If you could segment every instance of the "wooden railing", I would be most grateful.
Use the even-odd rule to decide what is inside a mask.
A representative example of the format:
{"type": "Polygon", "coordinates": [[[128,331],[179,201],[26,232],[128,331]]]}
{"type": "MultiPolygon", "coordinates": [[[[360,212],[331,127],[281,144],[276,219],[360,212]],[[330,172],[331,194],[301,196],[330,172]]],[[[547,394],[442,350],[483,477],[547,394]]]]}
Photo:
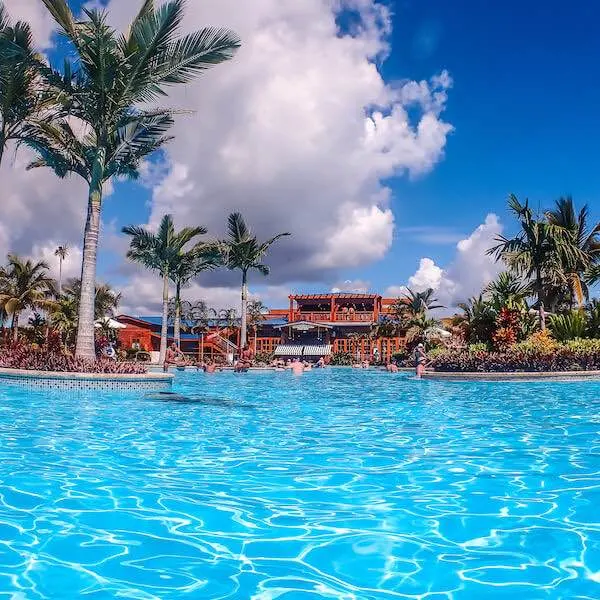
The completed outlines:
{"type": "Polygon", "coordinates": [[[254,350],[257,353],[265,353],[272,354],[280,343],[280,337],[259,337],[255,339],[254,350]]]}
{"type": "Polygon", "coordinates": [[[385,361],[393,355],[406,347],[406,339],[401,337],[394,338],[366,339],[335,339],[333,342],[333,352],[336,353],[340,352],[349,353],[354,357],[361,360],[373,360],[375,348],[380,360],[385,361]]]}
{"type": "MultiPolygon", "coordinates": [[[[334,314],[333,322],[370,322],[375,321],[373,311],[346,312],[339,311],[334,314]]],[[[331,322],[331,311],[311,312],[305,312],[295,311],[292,316],[292,321],[326,322],[331,322]]]]}

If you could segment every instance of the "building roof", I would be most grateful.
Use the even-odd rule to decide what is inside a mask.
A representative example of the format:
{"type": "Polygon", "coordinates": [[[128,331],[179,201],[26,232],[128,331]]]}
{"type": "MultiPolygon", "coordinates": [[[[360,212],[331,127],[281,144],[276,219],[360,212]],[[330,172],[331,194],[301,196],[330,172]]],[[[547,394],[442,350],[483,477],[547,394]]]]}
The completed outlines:
{"type": "Polygon", "coordinates": [[[370,300],[374,300],[380,297],[378,294],[357,293],[343,292],[331,292],[333,293],[317,294],[291,295],[290,298],[296,300],[322,300],[334,298],[339,299],[346,299],[353,300],[351,299],[362,300],[366,299],[370,300]]]}
{"type": "Polygon", "coordinates": [[[333,325],[320,322],[304,321],[295,321],[290,323],[286,322],[275,326],[276,329],[283,329],[288,327],[292,329],[296,328],[298,329],[302,328],[321,329],[332,329],[333,325]]]}

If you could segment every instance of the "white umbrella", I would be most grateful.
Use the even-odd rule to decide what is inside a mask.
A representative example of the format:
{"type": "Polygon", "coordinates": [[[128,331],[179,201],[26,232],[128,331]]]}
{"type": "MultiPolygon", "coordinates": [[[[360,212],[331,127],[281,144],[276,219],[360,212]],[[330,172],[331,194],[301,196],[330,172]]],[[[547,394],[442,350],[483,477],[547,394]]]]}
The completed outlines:
{"type": "Polygon", "coordinates": [[[430,327],[425,332],[425,336],[428,338],[433,338],[437,337],[442,338],[447,338],[452,336],[451,332],[439,327],[430,327]]]}
{"type": "Polygon", "coordinates": [[[99,328],[106,326],[111,329],[122,329],[127,327],[123,324],[111,318],[106,317],[96,321],[94,327],[99,328]]]}

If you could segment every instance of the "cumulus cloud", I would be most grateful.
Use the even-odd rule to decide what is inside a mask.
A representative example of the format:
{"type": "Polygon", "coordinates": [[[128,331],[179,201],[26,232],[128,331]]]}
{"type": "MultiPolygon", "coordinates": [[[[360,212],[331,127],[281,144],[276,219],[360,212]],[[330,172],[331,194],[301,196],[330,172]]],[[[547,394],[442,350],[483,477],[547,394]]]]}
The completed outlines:
{"type": "MultiPolygon", "coordinates": [[[[185,28],[192,31],[208,24],[231,27],[241,35],[244,45],[235,60],[210,71],[193,85],[172,87],[168,104],[193,111],[178,119],[163,163],[147,166],[147,183],[152,189],[150,224],[158,221],[165,212],[173,213],[178,224],[201,223],[220,236],[228,213],[239,209],[261,238],[288,230],[294,235],[275,247],[269,261],[273,268],[269,282],[276,286],[295,281],[332,281],[340,268],[361,266],[383,257],[392,244],[394,225],[386,179],[401,175],[416,177],[426,174],[442,159],[451,126],[443,117],[452,80],[445,70],[424,81],[385,82],[378,67],[390,52],[388,42],[392,24],[387,7],[374,0],[207,0],[188,0],[185,28]],[[349,9],[355,16],[351,30],[340,32],[338,16],[349,9]]],[[[43,249],[56,240],[79,243],[85,215],[85,190],[78,180],[59,181],[49,172],[24,173],[25,158],[20,154],[15,163],[2,166],[4,224],[7,232],[0,231],[0,245],[22,252],[32,252],[34,244],[43,249]]],[[[6,0],[12,15],[31,21],[41,46],[48,47],[52,29],[51,21],[39,0],[6,0]]],[[[113,0],[107,4],[114,25],[125,28],[142,2],[113,0]]],[[[234,282],[220,274],[203,280],[207,287],[229,288],[234,282]]],[[[110,247],[120,247],[111,235],[110,247]]]]}
{"type": "Polygon", "coordinates": [[[370,282],[359,279],[355,280],[348,280],[334,284],[331,290],[332,293],[349,292],[368,293],[370,288],[370,282]]]}
{"type": "MultiPolygon", "coordinates": [[[[458,242],[455,256],[446,268],[442,268],[429,258],[421,258],[418,270],[408,279],[408,287],[416,291],[423,291],[428,288],[433,288],[436,292],[436,296],[446,307],[450,308],[474,295],[478,295],[484,286],[494,279],[502,269],[502,265],[496,262],[494,258],[486,255],[486,251],[492,246],[496,237],[502,233],[503,228],[496,214],[488,214],[484,222],[480,225],[466,238],[458,242]]],[[[393,296],[401,295],[406,288],[402,286],[391,286],[386,293],[393,296]]]]}
{"type": "MultiPolygon", "coordinates": [[[[331,277],[325,272],[367,264],[382,257],[392,244],[394,220],[388,205],[389,193],[382,180],[405,173],[415,177],[429,171],[441,159],[451,127],[442,117],[452,80],[445,71],[427,81],[384,82],[376,64],[388,53],[387,36],[391,30],[388,9],[373,0],[252,0],[241,5],[237,0],[188,0],[185,27],[191,30],[208,24],[227,25],[241,34],[244,45],[235,60],[214,70],[192,86],[172,89],[171,103],[194,110],[194,116],[179,119],[174,131],[176,138],[167,150],[167,176],[153,187],[151,222],[170,212],[182,222],[201,222],[214,231],[222,231],[228,211],[241,210],[262,237],[281,231],[291,231],[295,236],[273,250],[273,277],[276,282],[331,277]],[[337,18],[342,11],[351,9],[359,18],[350,32],[340,32],[337,18]]],[[[136,7],[115,0],[108,6],[118,26],[125,26],[136,7]]]]}

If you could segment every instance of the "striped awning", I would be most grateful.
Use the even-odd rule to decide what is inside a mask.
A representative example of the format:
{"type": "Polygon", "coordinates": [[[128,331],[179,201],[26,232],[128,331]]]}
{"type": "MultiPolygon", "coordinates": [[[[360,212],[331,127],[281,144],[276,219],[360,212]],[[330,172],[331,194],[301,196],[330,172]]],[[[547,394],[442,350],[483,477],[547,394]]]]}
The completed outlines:
{"type": "Polygon", "coordinates": [[[281,344],[276,347],[274,354],[276,356],[302,356],[302,353],[304,346],[300,345],[281,344]]]}
{"type": "Polygon", "coordinates": [[[277,356],[310,357],[318,357],[331,355],[332,350],[332,345],[307,345],[305,346],[301,345],[281,344],[275,350],[274,355],[277,356]]]}
{"type": "Polygon", "coordinates": [[[309,357],[314,357],[329,356],[332,351],[332,345],[308,345],[304,347],[304,351],[303,355],[309,357]]]}

